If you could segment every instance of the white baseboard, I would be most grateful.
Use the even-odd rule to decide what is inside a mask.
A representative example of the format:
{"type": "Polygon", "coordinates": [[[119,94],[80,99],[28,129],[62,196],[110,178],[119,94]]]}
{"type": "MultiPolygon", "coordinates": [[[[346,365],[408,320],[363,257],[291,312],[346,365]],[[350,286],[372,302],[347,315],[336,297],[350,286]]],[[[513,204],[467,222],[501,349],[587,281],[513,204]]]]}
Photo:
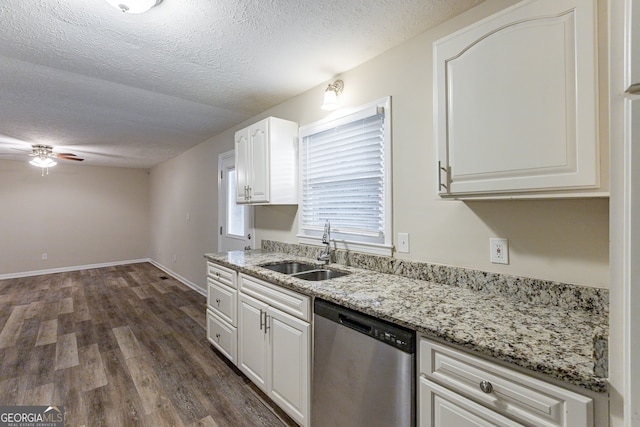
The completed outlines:
{"type": "Polygon", "coordinates": [[[22,272],[5,274],[0,274],[0,280],[26,277],[43,275],[55,273],[67,272],[91,269],[138,263],[151,262],[147,257],[146,259],[142,259],[119,261],[86,265],[74,266],[40,270],[22,272]]]}
{"type": "Polygon", "coordinates": [[[197,285],[189,280],[174,272],[156,261],[152,259],[148,259],[148,262],[165,272],[177,280],[204,296],[207,296],[206,290],[201,288],[197,285]]]}

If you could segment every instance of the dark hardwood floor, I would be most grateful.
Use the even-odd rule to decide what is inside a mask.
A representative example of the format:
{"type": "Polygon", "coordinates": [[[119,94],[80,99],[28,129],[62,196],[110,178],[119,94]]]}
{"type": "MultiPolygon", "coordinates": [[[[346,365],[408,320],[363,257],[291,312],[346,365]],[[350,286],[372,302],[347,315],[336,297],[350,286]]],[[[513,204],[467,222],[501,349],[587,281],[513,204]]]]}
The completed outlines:
{"type": "Polygon", "coordinates": [[[0,405],[63,405],[66,412],[66,426],[291,426],[296,425],[269,401],[249,380],[212,348],[206,339],[205,312],[206,298],[165,274],[151,264],[145,263],[0,281],[0,405]]]}

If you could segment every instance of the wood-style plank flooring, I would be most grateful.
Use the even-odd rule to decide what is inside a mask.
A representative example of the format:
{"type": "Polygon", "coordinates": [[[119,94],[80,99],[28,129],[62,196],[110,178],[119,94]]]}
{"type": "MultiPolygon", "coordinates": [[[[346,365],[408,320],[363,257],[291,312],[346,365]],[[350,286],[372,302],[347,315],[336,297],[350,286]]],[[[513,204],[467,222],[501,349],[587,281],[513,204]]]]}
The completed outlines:
{"type": "Polygon", "coordinates": [[[291,426],[296,425],[278,409],[242,374],[213,349],[206,339],[205,312],[206,298],[147,263],[4,280],[0,282],[0,405],[64,405],[66,413],[66,426],[234,426],[291,426]]]}

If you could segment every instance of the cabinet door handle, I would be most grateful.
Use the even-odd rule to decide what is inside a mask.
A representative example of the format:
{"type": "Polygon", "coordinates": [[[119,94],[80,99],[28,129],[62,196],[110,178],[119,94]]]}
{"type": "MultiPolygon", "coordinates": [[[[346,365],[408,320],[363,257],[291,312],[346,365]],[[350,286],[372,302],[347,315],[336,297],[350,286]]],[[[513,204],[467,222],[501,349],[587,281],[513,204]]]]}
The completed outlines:
{"type": "Polygon", "coordinates": [[[446,190],[448,190],[448,170],[447,168],[442,167],[442,162],[438,160],[438,191],[440,191],[444,188],[446,190]],[[446,173],[445,174],[445,179],[447,183],[447,184],[443,184],[442,181],[442,172],[446,173]]]}
{"type": "Polygon", "coordinates": [[[268,316],[266,312],[265,313],[265,327],[264,332],[266,335],[269,328],[270,330],[269,321],[271,318],[271,316],[268,316]]]}
{"type": "Polygon", "coordinates": [[[221,300],[219,298],[215,298],[217,299],[215,300],[219,308],[221,300]]]}
{"type": "Polygon", "coordinates": [[[479,386],[482,392],[487,393],[487,394],[492,393],[493,389],[493,387],[491,383],[488,381],[484,380],[480,382],[479,386]]]}
{"type": "Polygon", "coordinates": [[[218,342],[220,341],[220,336],[222,336],[218,333],[215,335],[218,342]]]}
{"type": "Polygon", "coordinates": [[[260,330],[263,330],[263,326],[264,328],[266,321],[264,324],[263,321],[263,313],[265,316],[265,322],[266,320],[266,312],[262,312],[264,311],[261,309],[260,310],[260,330]]]}

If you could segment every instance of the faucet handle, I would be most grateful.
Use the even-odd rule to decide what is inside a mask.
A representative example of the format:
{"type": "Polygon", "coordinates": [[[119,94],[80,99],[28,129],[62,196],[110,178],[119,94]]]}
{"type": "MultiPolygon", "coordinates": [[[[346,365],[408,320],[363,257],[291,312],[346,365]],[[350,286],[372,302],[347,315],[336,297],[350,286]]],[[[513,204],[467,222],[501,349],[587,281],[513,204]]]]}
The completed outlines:
{"type": "Polygon", "coordinates": [[[330,235],[330,222],[331,221],[327,220],[325,222],[323,234],[322,238],[322,242],[325,243],[329,243],[330,235]]]}

